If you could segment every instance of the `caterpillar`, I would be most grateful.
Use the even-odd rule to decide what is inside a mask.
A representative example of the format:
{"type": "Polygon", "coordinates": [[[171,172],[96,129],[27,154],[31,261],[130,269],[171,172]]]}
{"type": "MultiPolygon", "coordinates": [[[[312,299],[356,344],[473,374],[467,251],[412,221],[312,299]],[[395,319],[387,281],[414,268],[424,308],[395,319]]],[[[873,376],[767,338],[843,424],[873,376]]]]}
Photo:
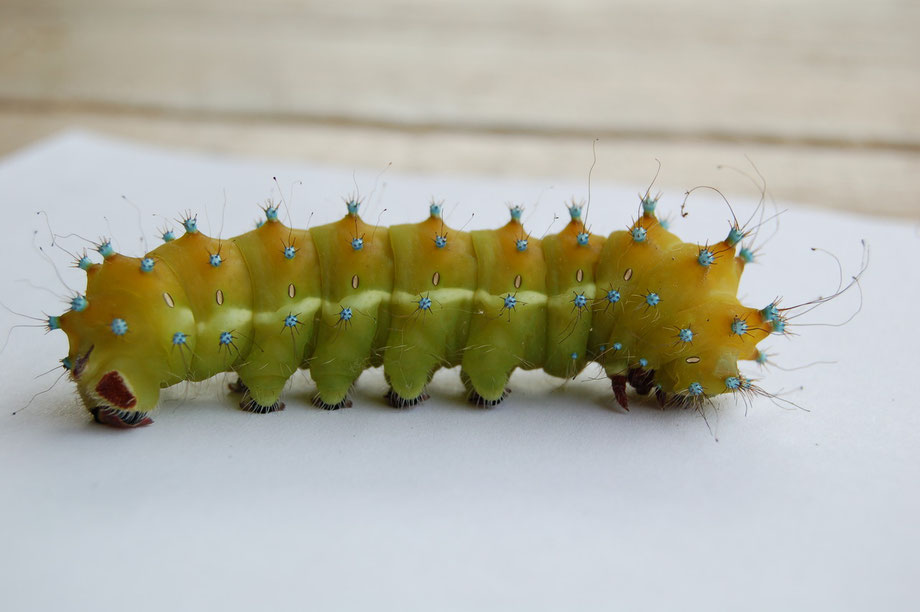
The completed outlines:
{"type": "Polygon", "coordinates": [[[758,307],[745,306],[736,298],[741,275],[755,253],[743,243],[752,231],[734,219],[725,237],[712,245],[682,242],[656,214],[657,197],[641,194],[636,218],[628,227],[605,236],[590,232],[583,203],[568,204],[568,223],[557,233],[538,238],[524,230],[521,206],[511,206],[509,222],[494,230],[456,231],[444,222],[442,202],[431,201],[425,221],[386,227],[368,224],[360,215],[361,198],[345,198],[345,216],[335,222],[303,230],[286,226],[279,217],[280,206],[269,201],[255,230],[226,240],[205,235],[191,213],[182,218],[183,235],[167,229],[162,232],[163,244],[138,258],[119,254],[108,239],[95,245],[103,261],[94,263],[84,251],[75,264],[87,274],[86,291],[72,296],[67,312],[46,318],[47,329],[64,331],[70,348],[63,361],[85,407],[97,422],[123,429],[149,425],[162,388],[233,371],[238,377],[231,389],[241,394],[240,408],[257,414],[283,410],[281,395],[289,378],[300,369],[309,370],[316,387],[314,404],[328,410],[350,406],[349,390],[365,368],[382,366],[389,389],[385,399],[394,407],[412,406],[427,399],[426,387],[437,369],[458,366],[471,403],[488,408],[501,402],[514,369],[542,369],[549,375],[571,379],[595,361],[609,377],[616,403],[628,410],[627,385],[667,406],[699,407],[717,395],[765,393],[739,370],[739,361],[766,362],[756,345],[770,334],[787,334],[790,311],[813,306],[830,298],[784,309],[778,299],[758,307]]]}

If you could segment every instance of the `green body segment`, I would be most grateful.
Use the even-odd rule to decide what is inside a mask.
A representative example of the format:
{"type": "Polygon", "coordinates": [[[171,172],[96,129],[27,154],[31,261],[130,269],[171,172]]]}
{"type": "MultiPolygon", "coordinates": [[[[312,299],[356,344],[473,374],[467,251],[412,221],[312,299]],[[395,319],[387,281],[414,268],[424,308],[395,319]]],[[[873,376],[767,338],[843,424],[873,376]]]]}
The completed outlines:
{"type": "Polygon", "coordinates": [[[465,384],[485,401],[494,401],[503,397],[510,374],[515,368],[534,369],[542,367],[546,346],[546,277],[543,253],[539,239],[527,238],[520,221],[513,220],[499,229],[474,231],[472,236],[477,262],[478,285],[474,294],[468,341],[463,354],[461,375],[465,384]],[[521,249],[518,245],[526,239],[526,248],[521,249]]]}
{"type": "Polygon", "coordinates": [[[461,365],[461,377],[469,389],[487,402],[501,399],[512,370],[543,368],[553,376],[572,377],[592,361],[600,362],[612,378],[634,371],[655,372],[657,386],[665,393],[714,395],[726,391],[726,379],[739,376],[736,361],[757,358],[756,343],[772,329],[760,311],[742,306],[735,296],[744,263],[724,241],[709,248],[716,256],[713,264],[700,264],[701,246],[683,243],[646,212],[629,231],[614,232],[607,238],[588,234],[578,209],[570,208],[573,220],[559,233],[540,240],[528,237],[512,209],[512,221],[499,229],[464,232],[447,229],[433,205],[431,217],[419,223],[384,228],[366,225],[349,205],[349,214],[339,221],[307,230],[291,230],[272,217],[258,229],[229,240],[215,240],[193,230],[147,254],[157,265],[143,270],[139,259],[114,254],[88,270],[87,308],[60,316],[60,327],[69,335],[73,375],[88,408],[105,403],[126,410],[149,411],[156,405],[159,388],[185,380],[200,380],[225,371],[237,371],[255,403],[266,407],[276,403],[288,379],[299,368],[310,368],[320,402],[329,407],[343,404],[353,383],[365,368],[382,365],[393,393],[408,400],[420,397],[437,368],[461,365]],[[126,322],[127,333],[113,333],[115,319],[126,322]]]}
{"type": "Polygon", "coordinates": [[[248,267],[253,287],[259,288],[253,292],[252,329],[252,348],[250,354],[233,367],[248,388],[253,400],[264,406],[271,406],[277,400],[287,381],[298,368],[303,367],[314,347],[316,334],[316,319],[322,303],[322,288],[318,256],[310,233],[303,230],[292,230],[277,222],[267,222],[257,229],[233,239],[248,267]]]}
{"type": "Polygon", "coordinates": [[[309,361],[311,374],[317,386],[318,398],[326,405],[338,405],[345,401],[351,386],[364,369],[380,365],[382,361],[382,349],[386,342],[389,329],[389,302],[393,287],[393,260],[387,228],[368,226],[355,214],[350,214],[340,221],[310,230],[318,255],[323,300],[318,323],[318,335],[315,350],[309,361]]]}
{"type": "Polygon", "coordinates": [[[477,261],[470,233],[450,231],[436,215],[421,223],[392,226],[389,230],[394,260],[394,282],[390,305],[391,322],[383,363],[386,377],[395,393],[404,398],[415,398],[421,395],[434,372],[441,367],[453,367],[460,363],[468,336],[473,297],[477,286],[477,261]],[[436,240],[441,236],[441,246],[436,240]]]}

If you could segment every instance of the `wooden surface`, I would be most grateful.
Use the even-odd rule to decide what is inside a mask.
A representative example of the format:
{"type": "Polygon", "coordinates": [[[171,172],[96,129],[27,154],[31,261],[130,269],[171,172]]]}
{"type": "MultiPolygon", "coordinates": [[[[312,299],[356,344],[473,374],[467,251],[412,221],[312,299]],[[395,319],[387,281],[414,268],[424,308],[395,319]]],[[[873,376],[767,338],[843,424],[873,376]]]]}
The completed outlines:
{"type": "Polygon", "coordinates": [[[292,0],[234,3],[221,0],[3,0],[0,4],[0,154],[68,127],[83,127],[160,144],[372,168],[391,162],[401,170],[583,178],[591,162],[591,140],[599,137],[597,178],[647,184],[661,159],[660,185],[679,188],[715,182],[738,195],[753,195],[753,186],[716,165],[744,166],[749,156],[767,178],[774,197],[845,209],[920,218],[920,3],[910,0],[845,3],[830,0],[549,2],[544,0],[437,2],[296,2],[292,0]]]}

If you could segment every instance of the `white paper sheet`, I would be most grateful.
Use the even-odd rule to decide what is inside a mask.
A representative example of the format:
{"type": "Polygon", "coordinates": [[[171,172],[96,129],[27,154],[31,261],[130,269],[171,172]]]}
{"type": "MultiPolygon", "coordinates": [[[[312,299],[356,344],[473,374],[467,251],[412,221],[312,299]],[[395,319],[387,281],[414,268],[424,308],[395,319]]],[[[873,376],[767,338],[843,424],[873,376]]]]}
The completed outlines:
{"type": "MultiPolygon", "coordinates": [[[[608,380],[586,376],[566,384],[538,373],[515,374],[510,399],[491,411],[467,406],[455,370],[437,375],[429,403],[399,412],[384,404],[382,373],[369,371],[358,381],[354,408],[329,413],[309,406],[311,384],[299,377],[286,395],[287,410],[273,415],[243,414],[225,391],[226,377],[167,391],[153,427],[120,432],[92,424],[66,377],[15,417],[9,414],[52,383],[61,369],[35,379],[66,354],[64,333],[17,328],[0,357],[4,398],[0,422],[0,607],[6,610],[353,609],[447,610],[615,608],[624,609],[913,609],[918,600],[920,517],[917,376],[918,227],[908,222],[842,215],[792,206],[741,287],[747,303],[761,306],[780,294],[788,305],[831,293],[838,282],[834,260],[809,248],[824,247],[840,257],[848,273],[858,268],[862,237],[871,245],[872,262],[862,282],[866,302],[858,316],[844,327],[792,327],[800,335],[766,341],[783,368],[825,359],[836,363],[788,372],[772,367],[761,383],[809,411],[758,399],[750,408],[723,397],[704,419],[689,411],[664,411],[635,399],[630,413],[615,410],[608,380]]],[[[32,244],[49,244],[43,209],[57,234],[112,235],[121,252],[141,253],[139,222],[152,249],[156,229],[186,210],[198,211],[201,229],[228,236],[247,230],[260,213],[255,204],[273,195],[273,175],[286,190],[297,180],[292,206],[295,225],[327,223],[344,213],[340,197],[355,190],[351,169],[311,167],[167,151],[75,133],[43,143],[0,162],[0,201],[3,205],[2,296],[7,307],[26,314],[61,313],[66,290],[32,244]]],[[[390,170],[369,200],[367,219],[389,224],[424,218],[430,196],[444,197],[452,226],[495,227],[506,219],[505,201],[541,202],[526,225],[539,237],[569,196],[585,197],[584,185],[459,177],[414,176],[390,170]]],[[[638,186],[594,185],[590,222],[596,233],[623,228],[636,213],[638,186]]],[[[700,196],[673,228],[685,239],[719,240],[727,230],[728,211],[716,197],[700,196]]],[[[854,293],[803,318],[816,324],[846,320],[859,301],[854,293]]],[[[83,276],[61,249],[47,250],[69,288],[83,289],[83,276]]],[[[355,178],[363,194],[372,191],[376,172],[360,171],[355,178]]],[[[659,209],[676,213],[684,194],[668,192],[659,209]]],[[[748,215],[755,203],[731,194],[738,216],[748,215]]],[[[58,241],[72,252],[90,246],[75,235],[58,241]]],[[[4,329],[28,321],[3,312],[4,329]]]]}

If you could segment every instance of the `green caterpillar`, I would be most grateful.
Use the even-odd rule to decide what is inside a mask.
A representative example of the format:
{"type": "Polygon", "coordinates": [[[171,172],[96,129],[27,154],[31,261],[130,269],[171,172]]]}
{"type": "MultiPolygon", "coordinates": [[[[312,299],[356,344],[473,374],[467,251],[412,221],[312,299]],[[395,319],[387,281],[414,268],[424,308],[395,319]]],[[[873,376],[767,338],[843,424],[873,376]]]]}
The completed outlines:
{"type": "Polygon", "coordinates": [[[739,246],[747,232],[735,221],[724,241],[704,246],[682,242],[655,216],[656,198],[641,198],[642,213],[629,229],[605,237],[588,232],[579,205],[569,205],[570,220],[561,232],[538,240],[524,232],[520,207],[511,207],[511,221],[496,230],[456,231],[445,226],[440,203],[432,203],[426,221],[386,228],[369,225],[360,218],[358,199],[346,200],[347,214],[337,222],[305,230],[291,229],[278,220],[279,207],[269,204],[259,228],[225,241],[203,235],[192,216],[185,219],[181,238],[165,231],[163,244],[140,259],[117,254],[108,241],[97,246],[104,262],[94,263],[84,255],[77,263],[87,274],[86,294],[73,297],[69,312],[48,318],[49,329],[62,329],[69,338],[69,355],[63,360],[86,407],[97,421],[120,428],[147,425],[163,387],[234,371],[243,409],[263,413],[284,409],[280,396],[289,378],[299,368],[309,369],[316,386],[315,404],[331,410],[349,405],[349,390],[364,369],[382,365],[390,388],[387,398],[394,407],[413,405],[427,398],[425,389],[437,368],[458,366],[472,402],[489,407],[502,401],[512,370],[541,368],[552,376],[573,377],[590,362],[600,363],[611,380],[617,402],[626,409],[628,383],[640,394],[654,392],[662,404],[697,405],[718,394],[755,392],[752,382],[738,371],[738,360],[765,360],[755,345],[771,333],[785,333],[787,316],[775,301],[762,308],[745,307],[735,298],[741,275],[752,254],[739,246]]]}

